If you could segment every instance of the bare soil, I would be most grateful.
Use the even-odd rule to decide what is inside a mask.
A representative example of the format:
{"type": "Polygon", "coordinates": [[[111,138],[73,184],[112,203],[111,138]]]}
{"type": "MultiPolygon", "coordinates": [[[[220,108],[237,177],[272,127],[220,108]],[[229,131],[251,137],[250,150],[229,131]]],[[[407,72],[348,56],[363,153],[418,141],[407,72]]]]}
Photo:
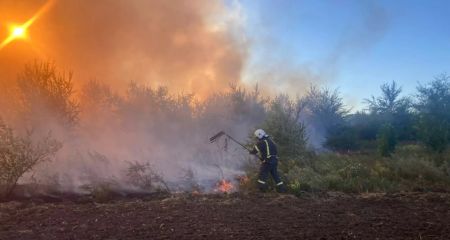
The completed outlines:
{"type": "Polygon", "coordinates": [[[198,195],[143,196],[137,197],[117,198],[101,203],[95,202],[91,198],[81,197],[54,198],[25,200],[0,203],[0,239],[119,239],[450,239],[450,194],[446,193],[370,194],[353,196],[336,193],[329,193],[322,196],[308,195],[297,197],[290,195],[264,194],[198,195]]]}

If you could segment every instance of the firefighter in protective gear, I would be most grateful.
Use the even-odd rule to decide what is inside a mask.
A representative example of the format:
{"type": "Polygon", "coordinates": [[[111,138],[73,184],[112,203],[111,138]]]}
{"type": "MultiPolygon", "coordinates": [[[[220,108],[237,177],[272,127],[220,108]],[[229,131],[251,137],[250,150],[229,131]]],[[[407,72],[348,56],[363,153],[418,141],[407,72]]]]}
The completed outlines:
{"type": "Polygon", "coordinates": [[[266,191],[268,187],[267,184],[267,179],[270,173],[276,184],[276,188],[278,192],[286,192],[284,184],[278,174],[277,168],[278,162],[278,156],[277,147],[270,137],[266,134],[264,130],[258,129],[254,133],[258,141],[254,147],[250,152],[250,154],[258,154],[261,161],[261,164],[258,179],[258,184],[261,191],[266,191]]]}

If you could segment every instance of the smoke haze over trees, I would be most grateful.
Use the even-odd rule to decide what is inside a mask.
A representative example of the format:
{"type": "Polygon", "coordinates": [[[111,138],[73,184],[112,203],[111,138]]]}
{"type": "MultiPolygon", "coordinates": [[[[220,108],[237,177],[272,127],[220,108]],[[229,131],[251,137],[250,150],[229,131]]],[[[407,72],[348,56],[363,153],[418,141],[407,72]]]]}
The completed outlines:
{"type": "MultiPolygon", "coordinates": [[[[421,171],[415,175],[396,165],[407,165],[414,160],[418,169],[427,169],[429,176],[449,177],[447,156],[450,139],[450,81],[447,75],[440,75],[430,82],[424,79],[414,95],[406,97],[396,82],[382,84],[380,96],[367,96],[364,110],[356,111],[345,105],[340,91],[317,84],[332,78],[345,53],[362,52],[383,36],[390,22],[383,8],[366,6],[361,23],[356,32],[345,36],[324,65],[328,70],[318,74],[305,66],[293,66],[284,57],[272,59],[273,46],[266,47],[270,53],[262,52],[264,64],[247,67],[258,84],[254,87],[247,85],[243,75],[248,64],[251,41],[242,29],[239,5],[228,2],[204,0],[194,1],[182,0],[174,4],[166,0],[92,1],[83,5],[77,0],[53,1],[52,10],[45,14],[29,29],[33,42],[14,42],[2,51],[0,57],[0,115],[4,144],[1,155],[6,164],[19,153],[42,153],[44,161],[21,160],[19,181],[56,185],[60,190],[79,191],[89,185],[112,181],[120,188],[139,190],[146,183],[132,184],[136,179],[161,180],[172,190],[186,190],[200,186],[209,191],[215,180],[246,174],[246,166],[258,164],[257,159],[249,158],[247,152],[224,138],[213,144],[208,143],[208,138],[222,130],[250,146],[252,131],[263,127],[279,145],[283,175],[297,188],[302,181],[309,181],[320,188],[332,186],[341,189],[364,189],[351,177],[356,176],[358,181],[366,179],[364,174],[375,172],[377,181],[385,176],[385,169],[393,169],[395,177],[403,174],[399,169],[405,170],[405,177],[424,175],[421,171]],[[367,161],[367,166],[378,168],[373,171],[360,165],[361,161],[344,157],[334,161],[321,153],[333,153],[337,156],[359,154],[396,161],[380,164],[367,161]],[[426,152],[419,158],[397,156],[405,147],[426,152]],[[336,184],[337,179],[351,179],[343,185],[336,184]],[[196,184],[184,184],[194,179],[196,184]],[[40,151],[35,150],[44,141],[40,151]],[[29,59],[53,59],[33,61],[29,59]]],[[[0,2],[0,22],[12,20],[24,23],[46,0],[26,1],[4,0],[0,2]]]]}
{"type": "MultiPolygon", "coordinates": [[[[27,169],[33,169],[33,177],[44,184],[56,180],[60,189],[68,191],[80,191],[80,187],[99,182],[114,181],[122,188],[138,188],[129,184],[126,170],[131,168],[130,163],[140,164],[135,166],[152,166],[151,175],[168,182],[173,190],[186,188],[181,182],[188,171],[206,191],[211,182],[221,177],[230,178],[244,173],[249,160],[246,152],[226,140],[211,145],[206,140],[221,129],[245,142],[251,140],[250,135],[258,126],[266,129],[280,146],[280,154],[285,161],[306,166],[311,163],[309,150],[311,146],[321,151],[325,149],[341,152],[378,151],[383,156],[389,156],[396,151],[396,144],[409,143],[422,144],[432,151],[441,154],[447,150],[450,140],[448,132],[450,120],[446,110],[449,100],[450,86],[447,75],[441,75],[431,82],[418,87],[417,98],[401,98],[401,88],[394,83],[381,85],[382,95],[367,100],[368,110],[352,113],[343,105],[339,92],[313,86],[305,96],[295,100],[284,94],[273,98],[262,95],[257,88],[249,90],[233,85],[200,102],[195,100],[192,95],[172,93],[168,87],[153,88],[130,81],[126,93],[120,93],[105,82],[91,81],[85,83],[77,94],[73,89],[72,74],[46,62],[35,61],[27,65],[16,81],[7,83],[2,89],[0,115],[5,123],[15,129],[15,134],[36,143],[49,134],[63,145],[52,160],[27,169]],[[34,136],[27,135],[30,130],[34,136]]],[[[49,155],[60,148],[50,146],[49,155]]]]}

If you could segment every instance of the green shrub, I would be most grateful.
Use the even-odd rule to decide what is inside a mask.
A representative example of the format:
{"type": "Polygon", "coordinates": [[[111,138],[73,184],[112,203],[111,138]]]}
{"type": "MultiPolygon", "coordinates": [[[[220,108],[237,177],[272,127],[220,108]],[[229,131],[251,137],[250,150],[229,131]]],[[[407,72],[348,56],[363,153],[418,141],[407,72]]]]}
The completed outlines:
{"type": "Polygon", "coordinates": [[[397,143],[394,129],[391,124],[387,124],[383,125],[379,132],[378,137],[377,135],[378,150],[381,156],[385,157],[389,157],[395,150],[396,145],[397,143]]]}
{"type": "Polygon", "coordinates": [[[299,106],[291,101],[287,96],[277,96],[270,104],[265,121],[262,126],[262,127],[268,134],[272,136],[273,140],[277,143],[279,155],[282,161],[290,160],[295,161],[301,161],[306,151],[306,135],[305,126],[300,122],[299,115],[299,106]]]}
{"type": "MultiPolygon", "coordinates": [[[[436,166],[430,156],[422,147],[413,145],[399,146],[399,151],[392,155],[391,158],[381,158],[375,154],[367,155],[360,154],[354,155],[346,155],[330,153],[325,153],[317,155],[310,155],[311,159],[308,160],[311,164],[304,166],[295,161],[283,161],[283,168],[279,170],[287,184],[288,191],[293,194],[299,195],[305,191],[309,192],[326,191],[338,191],[355,193],[368,192],[384,192],[407,191],[441,189],[447,189],[450,183],[450,179],[449,175],[450,169],[448,161],[441,166],[436,166]]],[[[250,174],[257,175],[257,169],[254,169],[250,174]]]]}
{"type": "Polygon", "coordinates": [[[448,104],[450,101],[450,76],[444,74],[437,77],[431,82],[425,85],[421,85],[417,88],[418,92],[417,99],[417,103],[415,107],[418,113],[418,121],[417,125],[419,132],[419,139],[431,150],[438,153],[443,153],[448,148],[450,141],[450,104],[448,104]]]}
{"type": "Polygon", "coordinates": [[[295,165],[289,172],[287,172],[285,176],[288,188],[296,194],[300,193],[302,191],[321,191],[327,189],[324,185],[322,177],[310,167],[301,168],[295,165]]]}

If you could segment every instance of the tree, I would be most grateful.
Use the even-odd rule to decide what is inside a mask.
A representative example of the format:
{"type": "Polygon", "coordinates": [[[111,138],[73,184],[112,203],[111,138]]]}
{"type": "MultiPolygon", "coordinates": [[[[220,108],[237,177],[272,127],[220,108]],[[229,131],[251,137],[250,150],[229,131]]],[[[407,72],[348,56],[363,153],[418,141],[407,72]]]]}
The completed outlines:
{"type": "Polygon", "coordinates": [[[382,95],[376,98],[372,95],[371,99],[365,99],[369,107],[369,111],[372,113],[387,114],[394,114],[398,112],[406,109],[410,106],[410,102],[408,98],[404,97],[403,98],[399,98],[401,91],[402,93],[402,88],[397,86],[397,83],[393,80],[391,84],[385,83],[381,85],[382,95]]]}
{"type": "Polygon", "coordinates": [[[19,75],[18,86],[22,96],[22,102],[24,107],[26,118],[31,121],[33,127],[38,128],[45,124],[50,120],[54,120],[63,126],[70,129],[76,125],[78,121],[78,115],[79,111],[77,102],[73,98],[74,90],[72,80],[72,73],[67,73],[62,71],[58,71],[56,67],[53,63],[36,61],[31,64],[26,65],[23,72],[19,75]]]}
{"type": "Polygon", "coordinates": [[[390,84],[386,83],[380,86],[382,92],[381,96],[375,98],[373,95],[371,99],[366,99],[366,103],[368,104],[369,112],[373,117],[379,119],[378,131],[386,123],[391,124],[394,128],[396,138],[401,141],[410,140],[414,140],[416,135],[413,127],[414,123],[414,116],[412,112],[412,103],[410,98],[406,97],[400,97],[402,89],[394,80],[390,84]]]}
{"type": "Polygon", "coordinates": [[[309,135],[312,145],[321,148],[328,138],[333,137],[329,135],[331,134],[337,133],[331,130],[344,126],[346,124],[345,119],[349,111],[347,110],[339,93],[338,90],[332,90],[325,88],[320,89],[312,85],[306,95],[300,99],[298,105],[304,114],[304,120],[307,127],[309,135]]]}
{"type": "Polygon", "coordinates": [[[285,95],[278,96],[270,102],[265,121],[263,124],[263,128],[273,137],[279,148],[279,154],[284,159],[299,160],[306,151],[306,140],[307,142],[305,127],[300,120],[300,114],[299,107],[295,104],[285,95]]]}
{"type": "Polygon", "coordinates": [[[448,147],[450,140],[450,76],[446,74],[439,75],[431,82],[425,85],[419,85],[418,89],[417,102],[415,106],[418,113],[418,124],[417,124],[420,140],[430,149],[435,152],[442,153],[448,147]]]}
{"type": "Polygon", "coordinates": [[[32,141],[32,135],[29,131],[25,137],[17,137],[11,128],[4,124],[0,118],[0,198],[6,197],[13,191],[18,181],[26,172],[30,171],[33,167],[42,162],[49,161],[62,146],[59,142],[53,139],[50,134],[49,134],[38,142],[37,143],[32,141]]]}

